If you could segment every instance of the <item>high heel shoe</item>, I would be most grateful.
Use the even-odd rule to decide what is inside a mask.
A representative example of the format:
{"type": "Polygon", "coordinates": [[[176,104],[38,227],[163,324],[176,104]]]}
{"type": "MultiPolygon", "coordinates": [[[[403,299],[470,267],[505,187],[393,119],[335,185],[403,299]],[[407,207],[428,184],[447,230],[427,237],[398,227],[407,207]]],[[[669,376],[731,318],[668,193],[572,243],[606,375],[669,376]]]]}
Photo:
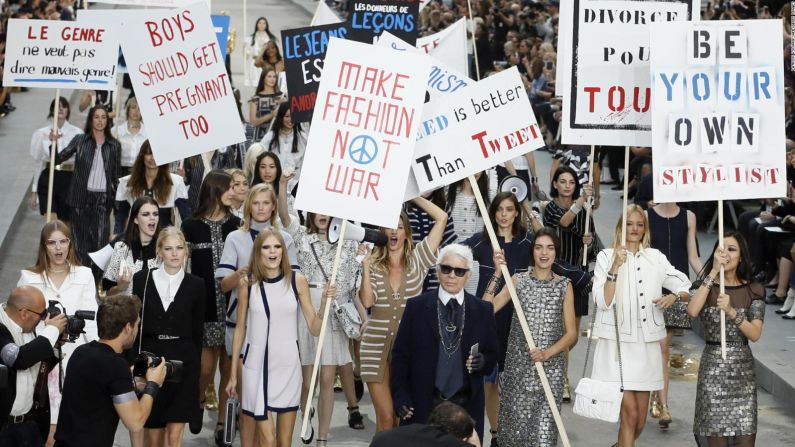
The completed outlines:
{"type": "Polygon", "coordinates": [[[652,392],[651,397],[650,410],[650,414],[654,419],[659,419],[661,414],[661,406],[659,402],[658,397],[656,392],[652,392]]]}
{"type": "Polygon", "coordinates": [[[788,291],[786,300],[780,309],[776,310],[775,313],[781,315],[786,314],[793,308],[793,304],[795,304],[795,289],[789,289],[788,291]]]}
{"type": "Polygon", "coordinates": [[[571,398],[569,382],[567,377],[564,377],[564,385],[562,398],[562,402],[567,403],[571,402],[571,398]]]}
{"type": "Polygon", "coordinates": [[[782,318],[789,320],[795,320],[795,306],[793,306],[786,315],[782,315],[782,318]]]}
{"type": "Polygon", "coordinates": [[[667,429],[672,421],[672,417],[668,407],[668,405],[662,405],[662,407],[659,419],[659,424],[662,429],[667,429]]]}

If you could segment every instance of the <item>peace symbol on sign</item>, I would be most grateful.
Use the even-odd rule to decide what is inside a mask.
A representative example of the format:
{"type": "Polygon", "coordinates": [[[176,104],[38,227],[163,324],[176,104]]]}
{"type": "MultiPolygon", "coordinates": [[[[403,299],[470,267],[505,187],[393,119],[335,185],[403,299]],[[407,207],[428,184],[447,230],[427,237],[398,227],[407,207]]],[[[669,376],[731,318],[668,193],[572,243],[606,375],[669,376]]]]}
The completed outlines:
{"type": "Polygon", "coordinates": [[[359,135],[352,140],[349,146],[349,156],[356,164],[369,164],[376,158],[378,151],[378,146],[374,138],[368,135],[359,135]]]}

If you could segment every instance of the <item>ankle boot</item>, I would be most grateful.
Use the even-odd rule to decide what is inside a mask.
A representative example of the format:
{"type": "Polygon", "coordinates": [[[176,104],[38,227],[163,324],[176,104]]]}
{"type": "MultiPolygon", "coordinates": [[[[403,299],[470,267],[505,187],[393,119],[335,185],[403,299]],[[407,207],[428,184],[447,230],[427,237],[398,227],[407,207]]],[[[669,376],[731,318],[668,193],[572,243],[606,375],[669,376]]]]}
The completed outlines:
{"type": "Polygon", "coordinates": [[[780,309],[774,311],[778,314],[787,314],[792,308],[795,303],[795,289],[788,289],[787,297],[785,302],[780,309]]]}

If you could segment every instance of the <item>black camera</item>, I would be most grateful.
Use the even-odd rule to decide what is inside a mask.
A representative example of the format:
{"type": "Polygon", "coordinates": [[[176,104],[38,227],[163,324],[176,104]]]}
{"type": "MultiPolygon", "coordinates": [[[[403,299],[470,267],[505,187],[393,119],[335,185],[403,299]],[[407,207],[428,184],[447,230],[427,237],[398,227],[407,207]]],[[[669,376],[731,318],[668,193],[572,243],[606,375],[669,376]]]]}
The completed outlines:
{"type": "MultiPolygon", "coordinates": [[[[82,334],[84,334],[85,320],[95,320],[95,311],[77,310],[74,315],[67,315],[66,333],[68,338],[68,342],[74,342],[82,334]]],[[[66,309],[59,301],[53,300],[49,300],[49,306],[46,311],[51,319],[52,318],[62,313],[66,315],[66,309]]]]}
{"type": "MultiPolygon", "coordinates": [[[[147,369],[157,367],[163,360],[163,358],[147,351],[143,351],[138,354],[133,365],[133,375],[137,377],[145,377],[147,369]]],[[[178,383],[182,381],[183,367],[183,362],[179,360],[165,360],[166,375],[165,382],[178,383]]]]}

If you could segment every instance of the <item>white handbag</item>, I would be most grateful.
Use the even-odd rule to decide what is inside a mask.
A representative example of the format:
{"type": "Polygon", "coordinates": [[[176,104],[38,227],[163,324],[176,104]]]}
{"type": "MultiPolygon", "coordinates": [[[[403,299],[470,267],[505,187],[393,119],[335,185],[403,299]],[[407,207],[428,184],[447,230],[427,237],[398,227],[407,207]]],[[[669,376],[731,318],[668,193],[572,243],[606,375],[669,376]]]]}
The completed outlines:
{"type": "MultiPolygon", "coordinates": [[[[577,415],[592,419],[596,419],[614,423],[618,422],[624,390],[623,373],[616,306],[613,306],[613,310],[616,327],[616,338],[619,366],[620,383],[599,381],[586,377],[588,358],[590,353],[592,338],[589,336],[585,362],[583,369],[583,378],[579,381],[575,390],[575,399],[573,411],[577,415]]],[[[596,314],[596,308],[591,321],[591,333],[592,335],[596,314]]]]}

